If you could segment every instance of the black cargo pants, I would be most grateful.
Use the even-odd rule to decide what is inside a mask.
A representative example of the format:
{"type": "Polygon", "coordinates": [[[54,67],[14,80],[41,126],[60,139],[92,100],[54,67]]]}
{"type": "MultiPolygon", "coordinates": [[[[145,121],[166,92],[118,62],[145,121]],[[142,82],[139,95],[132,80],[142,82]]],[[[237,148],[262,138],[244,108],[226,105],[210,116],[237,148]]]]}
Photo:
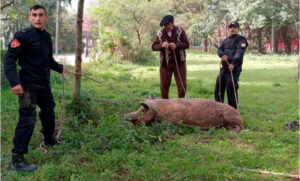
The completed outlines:
{"type": "Polygon", "coordinates": [[[14,146],[12,150],[13,153],[18,153],[27,154],[28,150],[28,146],[33,133],[36,120],[36,105],[38,105],[41,111],[40,110],[39,116],[41,120],[42,126],[42,132],[44,135],[45,140],[51,140],[53,136],[55,129],[55,114],[54,110],[55,104],[50,88],[45,89],[35,90],[25,89],[23,96],[19,96],[19,120],[16,127],[15,131],[15,135],[13,140],[14,146]]]}
{"type": "MultiPolygon", "coordinates": [[[[237,109],[237,104],[235,98],[232,80],[231,76],[231,72],[229,71],[227,67],[225,67],[221,69],[220,73],[217,78],[216,82],[215,91],[215,99],[216,101],[224,103],[224,98],[225,90],[226,88],[228,104],[236,109],[237,109]],[[220,94],[219,96],[219,92],[220,90],[220,94]]],[[[238,82],[241,70],[239,68],[237,71],[233,71],[233,78],[236,92],[237,100],[238,102],[238,89],[239,87],[238,82]]]]}

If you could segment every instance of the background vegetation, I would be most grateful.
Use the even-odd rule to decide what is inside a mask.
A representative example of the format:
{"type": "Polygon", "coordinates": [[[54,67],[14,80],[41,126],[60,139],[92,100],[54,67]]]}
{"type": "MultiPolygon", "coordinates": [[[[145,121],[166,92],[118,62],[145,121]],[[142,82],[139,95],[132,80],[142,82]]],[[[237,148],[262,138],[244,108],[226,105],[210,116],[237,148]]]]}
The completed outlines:
{"type": "Polygon", "coordinates": [[[299,5],[293,0],[280,1],[274,0],[251,0],[247,1],[217,0],[150,0],[146,1],[130,0],[114,1],[116,0],[103,0],[91,9],[92,16],[99,22],[99,36],[94,37],[99,40],[102,51],[117,55],[123,59],[143,62],[152,59],[149,55],[151,40],[159,29],[159,22],[164,15],[171,14],[175,16],[175,25],[180,25],[187,31],[191,44],[195,46],[200,47],[206,52],[212,51],[227,35],[227,27],[230,21],[234,20],[239,22],[241,27],[241,34],[245,36],[249,42],[249,46],[248,51],[258,52],[262,53],[268,51],[274,53],[284,52],[290,54],[294,51],[291,46],[294,40],[298,39],[299,15],[298,16],[299,5]],[[265,43],[271,43],[273,48],[269,50],[264,49],[265,43]],[[279,41],[283,43],[285,48],[279,51],[277,46],[279,41]]]}
{"type": "MultiPolygon", "coordinates": [[[[11,40],[15,32],[17,32],[30,26],[30,22],[28,20],[29,11],[31,6],[35,4],[40,4],[44,6],[47,11],[47,15],[50,17],[46,25],[46,29],[52,36],[53,42],[55,42],[55,30],[56,24],[55,20],[57,15],[56,12],[56,1],[52,0],[37,0],[39,1],[31,0],[1,0],[1,19],[0,23],[1,27],[1,49],[5,49],[8,44],[11,40]],[[11,6],[4,6],[8,4],[11,6]]],[[[63,52],[67,52],[74,51],[75,47],[75,39],[74,41],[75,33],[75,23],[76,13],[70,10],[69,0],[61,0],[60,16],[59,29],[59,50],[63,52]]]]}

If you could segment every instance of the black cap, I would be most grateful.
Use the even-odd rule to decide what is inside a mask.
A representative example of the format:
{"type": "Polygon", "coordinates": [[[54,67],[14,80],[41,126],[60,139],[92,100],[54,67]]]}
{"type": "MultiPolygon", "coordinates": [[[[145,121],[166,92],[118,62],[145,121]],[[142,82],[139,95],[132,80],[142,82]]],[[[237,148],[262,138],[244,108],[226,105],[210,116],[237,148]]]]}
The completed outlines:
{"type": "Polygon", "coordinates": [[[163,17],[160,23],[160,25],[161,27],[169,23],[174,23],[174,17],[171,15],[167,15],[163,17]]]}
{"type": "Polygon", "coordinates": [[[235,21],[232,22],[231,21],[228,27],[230,28],[232,26],[236,26],[234,27],[239,28],[239,24],[235,21]]]}

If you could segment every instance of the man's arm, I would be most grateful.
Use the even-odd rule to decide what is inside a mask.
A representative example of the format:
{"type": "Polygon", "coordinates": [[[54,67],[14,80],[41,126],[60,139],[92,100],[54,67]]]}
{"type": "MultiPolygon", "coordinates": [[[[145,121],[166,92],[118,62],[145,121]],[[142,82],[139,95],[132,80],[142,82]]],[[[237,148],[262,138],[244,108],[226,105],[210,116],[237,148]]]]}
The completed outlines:
{"type": "Polygon", "coordinates": [[[164,49],[164,47],[163,47],[161,42],[160,41],[159,35],[158,34],[162,32],[160,31],[155,37],[155,38],[152,44],[152,50],[155,51],[160,51],[164,49]]]}
{"type": "Polygon", "coordinates": [[[16,67],[16,63],[21,54],[23,49],[24,49],[25,43],[23,35],[20,33],[16,33],[13,40],[10,42],[8,46],[8,50],[5,56],[4,63],[4,71],[5,75],[9,82],[11,87],[13,87],[20,84],[20,81],[17,72],[16,67]]]}
{"type": "Polygon", "coordinates": [[[50,69],[51,69],[57,72],[61,73],[66,72],[64,70],[64,66],[61,64],[60,64],[54,60],[56,59],[53,58],[53,55],[51,58],[50,65],[50,69]]]}
{"type": "Polygon", "coordinates": [[[176,48],[181,50],[188,49],[190,45],[189,42],[189,41],[185,32],[181,27],[181,29],[182,31],[180,39],[181,41],[176,43],[176,48]]]}
{"type": "Polygon", "coordinates": [[[64,67],[63,65],[58,63],[59,62],[56,62],[53,56],[53,54],[52,41],[50,41],[50,57],[51,55],[50,60],[50,69],[56,71],[56,72],[61,73],[65,72],[64,67]]]}
{"type": "Polygon", "coordinates": [[[234,66],[235,67],[236,67],[242,64],[244,54],[248,45],[247,40],[246,38],[242,37],[239,41],[236,52],[235,51],[234,57],[232,63],[234,66]]]}
{"type": "Polygon", "coordinates": [[[226,55],[224,51],[224,42],[223,44],[224,40],[221,45],[218,49],[218,52],[217,53],[220,58],[221,58],[225,55],[228,57],[227,53],[226,55]]]}

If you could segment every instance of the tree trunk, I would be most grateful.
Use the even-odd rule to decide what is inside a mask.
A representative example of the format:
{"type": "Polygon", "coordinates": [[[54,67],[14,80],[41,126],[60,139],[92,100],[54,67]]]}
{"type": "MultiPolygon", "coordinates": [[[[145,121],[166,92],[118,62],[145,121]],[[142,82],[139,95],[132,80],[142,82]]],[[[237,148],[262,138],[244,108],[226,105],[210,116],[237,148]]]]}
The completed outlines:
{"type": "Polygon", "coordinates": [[[141,36],[139,30],[136,30],[137,35],[140,47],[141,47],[142,43],[141,40],[141,36]]]}
{"type": "Polygon", "coordinates": [[[284,25],[281,30],[281,35],[283,43],[284,43],[285,53],[290,54],[291,54],[292,51],[291,46],[291,27],[288,25],[284,25]]]}
{"type": "MultiPolygon", "coordinates": [[[[298,80],[300,77],[300,23],[298,26],[298,40],[299,44],[298,49],[298,80]]],[[[298,11],[299,17],[300,15],[300,7],[298,11]]]]}
{"type": "Polygon", "coordinates": [[[202,44],[202,50],[205,52],[207,52],[207,41],[208,43],[207,37],[203,39],[202,44]]]}
{"type": "Polygon", "coordinates": [[[6,47],[8,45],[10,40],[8,39],[10,39],[10,35],[12,31],[11,26],[8,26],[6,31],[3,32],[4,36],[4,46],[6,47]]]}
{"type": "Polygon", "coordinates": [[[258,49],[258,52],[261,53],[263,52],[262,45],[262,28],[260,28],[261,29],[258,29],[257,39],[258,43],[257,41],[258,48],[257,46],[258,49]]]}
{"type": "Polygon", "coordinates": [[[220,47],[221,43],[221,37],[222,39],[221,34],[221,27],[219,27],[218,30],[218,46],[216,47],[220,47]]]}
{"type": "Polygon", "coordinates": [[[271,47],[272,53],[278,53],[278,32],[275,28],[274,24],[272,22],[272,28],[271,32],[272,38],[271,43],[272,49],[271,47]]]}
{"type": "Polygon", "coordinates": [[[250,40],[251,40],[252,36],[251,31],[251,29],[249,25],[247,25],[245,29],[245,34],[247,39],[250,40]]]}
{"type": "Polygon", "coordinates": [[[78,3],[78,7],[76,21],[76,42],[75,47],[76,47],[75,66],[75,72],[77,73],[75,76],[74,91],[73,96],[73,100],[78,101],[80,100],[80,96],[81,80],[81,76],[79,75],[81,72],[82,54],[82,32],[83,14],[84,0],[79,0],[78,3]]]}
{"type": "Polygon", "coordinates": [[[274,22],[272,22],[271,31],[271,52],[274,53],[276,44],[275,41],[275,31],[274,22]]]}
{"type": "Polygon", "coordinates": [[[58,54],[58,49],[59,33],[59,23],[60,7],[60,1],[58,0],[57,2],[56,21],[56,27],[55,42],[55,54],[58,54]]]}

